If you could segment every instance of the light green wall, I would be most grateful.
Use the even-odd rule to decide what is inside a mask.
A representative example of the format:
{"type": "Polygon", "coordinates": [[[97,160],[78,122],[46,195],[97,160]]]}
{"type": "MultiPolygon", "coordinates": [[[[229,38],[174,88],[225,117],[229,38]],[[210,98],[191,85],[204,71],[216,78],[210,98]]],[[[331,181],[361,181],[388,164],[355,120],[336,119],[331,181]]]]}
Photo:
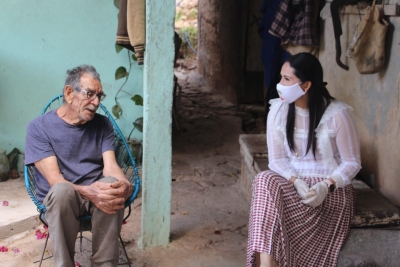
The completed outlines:
{"type": "MultiPolygon", "coordinates": [[[[115,51],[115,41],[118,10],[111,0],[70,0],[66,1],[56,0],[51,1],[45,0],[2,0],[0,4],[0,147],[9,151],[14,147],[24,150],[25,130],[27,123],[38,115],[41,109],[52,96],[61,93],[65,77],[66,70],[80,64],[90,64],[96,67],[101,76],[103,88],[108,97],[103,103],[110,111],[114,103],[114,96],[123,80],[115,81],[114,74],[116,69],[120,66],[128,67],[127,51],[123,50],[118,55],[115,51]]],[[[132,127],[132,122],[138,117],[142,116],[142,107],[136,106],[125,93],[119,93],[119,100],[124,112],[122,117],[118,122],[124,134],[128,135],[132,127]]],[[[143,95],[142,89],[143,83],[143,67],[134,65],[128,82],[124,89],[130,93],[143,95]]],[[[141,139],[141,134],[135,130],[134,136],[141,139]]]]}

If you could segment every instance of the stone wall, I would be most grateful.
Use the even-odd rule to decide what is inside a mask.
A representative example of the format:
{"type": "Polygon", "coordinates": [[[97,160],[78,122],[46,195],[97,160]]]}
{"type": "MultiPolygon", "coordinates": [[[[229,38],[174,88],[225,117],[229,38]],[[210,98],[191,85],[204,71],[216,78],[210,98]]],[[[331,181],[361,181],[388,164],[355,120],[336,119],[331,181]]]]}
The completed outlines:
{"type": "Polygon", "coordinates": [[[205,0],[198,2],[198,30],[199,34],[198,49],[198,67],[199,71],[204,77],[209,87],[217,91],[229,101],[233,103],[237,102],[236,92],[240,83],[240,69],[243,63],[244,29],[246,21],[244,16],[247,6],[246,1],[242,0],[205,0]]]}
{"type": "Polygon", "coordinates": [[[209,87],[225,97],[229,101],[233,103],[241,103],[257,101],[262,103],[263,99],[263,85],[262,76],[263,68],[260,55],[261,51],[261,40],[258,34],[258,28],[262,15],[259,10],[263,0],[252,0],[248,1],[242,0],[207,0],[205,1],[199,1],[198,8],[199,12],[198,21],[199,40],[198,43],[198,67],[199,71],[205,78],[209,87]]]}
{"type": "MultiPolygon", "coordinates": [[[[386,40],[386,65],[378,74],[360,75],[353,60],[344,56],[345,52],[349,45],[355,29],[360,20],[358,15],[346,14],[341,16],[343,34],[341,38],[342,44],[342,62],[349,66],[349,71],[341,69],[335,62],[335,48],[331,18],[327,19],[323,27],[323,33],[321,37],[320,59],[324,69],[325,79],[328,83],[328,88],[333,95],[340,100],[350,105],[355,109],[353,113],[361,142],[362,166],[361,174],[385,196],[396,205],[400,205],[400,196],[398,192],[400,188],[400,151],[398,147],[400,140],[400,96],[399,89],[400,78],[399,74],[400,66],[400,17],[394,16],[386,17],[390,24],[386,40]]],[[[399,4],[399,1],[390,0],[387,4],[399,4]]]]}

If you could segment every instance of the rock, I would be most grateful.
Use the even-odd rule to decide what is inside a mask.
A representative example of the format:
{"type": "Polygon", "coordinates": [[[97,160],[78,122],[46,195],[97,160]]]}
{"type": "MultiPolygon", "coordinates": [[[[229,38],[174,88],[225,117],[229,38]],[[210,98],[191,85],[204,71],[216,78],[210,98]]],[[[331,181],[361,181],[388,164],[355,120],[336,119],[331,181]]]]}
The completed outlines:
{"type": "Polygon", "coordinates": [[[19,172],[15,169],[14,169],[10,172],[9,177],[10,178],[15,179],[20,177],[19,172]]]}

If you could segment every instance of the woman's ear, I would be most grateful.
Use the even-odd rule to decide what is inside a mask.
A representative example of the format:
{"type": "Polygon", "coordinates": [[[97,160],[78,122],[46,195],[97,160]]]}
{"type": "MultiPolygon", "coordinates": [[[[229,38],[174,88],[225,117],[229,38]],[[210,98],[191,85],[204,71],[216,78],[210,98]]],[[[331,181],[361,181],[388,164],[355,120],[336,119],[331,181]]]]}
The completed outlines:
{"type": "Polygon", "coordinates": [[[307,92],[311,87],[312,84],[311,81],[308,81],[304,82],[300,85],[304,91],[306,94],[307,92]]]}

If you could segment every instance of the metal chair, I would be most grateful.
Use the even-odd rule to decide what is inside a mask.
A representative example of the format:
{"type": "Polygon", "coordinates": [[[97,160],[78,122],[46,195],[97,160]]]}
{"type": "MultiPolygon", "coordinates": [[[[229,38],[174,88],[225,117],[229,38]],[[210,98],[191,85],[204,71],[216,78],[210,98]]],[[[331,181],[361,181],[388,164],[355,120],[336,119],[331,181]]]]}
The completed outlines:
{"type": "MultiPolygon", "coordinates": [[[[108,117],[114,128],[114,141],[115,153],[118,165],[120,166],[127,178],[131,183],[133,187],[133,193],[125,202],[125,208],[128,208],[128,214],[124,217],[124,221],[131,215],[131,205],[139,193],[140,185],[141,184],[138,173],[135,160],[123,135],[112,116],[101,103],[98,112],[108,117]]],[[[39,219],[44,225],[48,226],[45,218],[46,208],[40,201],[39,203],[36,193],[36,184],[34,176],[35,171],[34,166],[25,166],[24,173],[24,177],[26,189],[29,195],[36,206],[39,213],[39,219]]],[[[60,94],[48,102],[41,112],[41,115],[53,109],[61,106],[63,102],[63,95],[60,94]]],[[[80,237],[80,250],[82,253],[82,238],[83,240],[82,232],[90,230],[83,227],[84,223],[91,220],[91,216],[83,216],[78,218],[81,222],[80,237]]],[[[119,236],[121,246],[125,255],[126,261],[120,263],[117,265],[126,264],[131,265],[121,236],[119,236]]],[[[48,234],[47,236],[39,265],[41,267],[49,236],[48,234]]]]}

